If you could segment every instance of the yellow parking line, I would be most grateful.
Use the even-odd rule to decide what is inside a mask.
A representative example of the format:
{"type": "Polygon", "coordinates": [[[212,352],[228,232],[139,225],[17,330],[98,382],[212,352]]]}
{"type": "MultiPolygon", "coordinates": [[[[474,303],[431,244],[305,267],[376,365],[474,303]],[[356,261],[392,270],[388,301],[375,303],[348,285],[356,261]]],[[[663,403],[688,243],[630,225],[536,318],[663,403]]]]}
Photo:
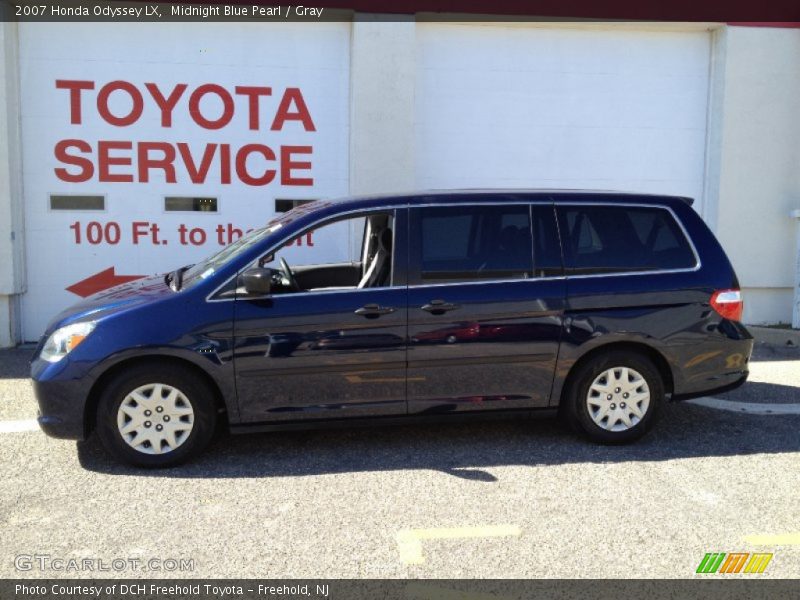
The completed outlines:
{"type": "Polygon", "coordinates": [[[517,536],[521,535],[521,529],[514,525],[493,525],[487,526],[449,528],[421,529],[405,529],[398,532],[396,538],[399,553],[402,561],[407,564],[422,564],[425,560],[422,550],[422,540],[441,539],[484,538],[494,537],[517,536]]]}
{"type": "Polygon", "coordinates": [[[745,537],[745,542],[756,545],[800,545],[800,533],[785,533],[787,534],[767,535],[751,535],[745,537]]]}

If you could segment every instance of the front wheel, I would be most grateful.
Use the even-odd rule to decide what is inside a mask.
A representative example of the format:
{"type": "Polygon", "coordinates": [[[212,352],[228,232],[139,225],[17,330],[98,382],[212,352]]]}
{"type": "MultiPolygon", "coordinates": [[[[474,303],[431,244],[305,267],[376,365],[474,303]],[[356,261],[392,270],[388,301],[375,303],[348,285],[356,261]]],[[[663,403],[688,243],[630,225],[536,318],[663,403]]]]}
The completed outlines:
{"type": "Polygon", "coordinates": [[[633,352],[613,351],[606,354],[599,354],[582,365],[571,375],[566,392],[566,412],[572,425],[593,441],[604,443],[624,443],[639,439],[653,426],[664,398],[664,383],[658,370],[648,358],[633,352]]]}
{"type": "Polygon", "coordinates": [[[97,420],[97,432],[105,448],[118,460],[140,467],[165,467],[177,465],[198,454],[210,441],[215,428],[216,414],[212,392],[197,374],[184,367],[143,364],[124,372],[107,385],[98,403],[97,420]]]}

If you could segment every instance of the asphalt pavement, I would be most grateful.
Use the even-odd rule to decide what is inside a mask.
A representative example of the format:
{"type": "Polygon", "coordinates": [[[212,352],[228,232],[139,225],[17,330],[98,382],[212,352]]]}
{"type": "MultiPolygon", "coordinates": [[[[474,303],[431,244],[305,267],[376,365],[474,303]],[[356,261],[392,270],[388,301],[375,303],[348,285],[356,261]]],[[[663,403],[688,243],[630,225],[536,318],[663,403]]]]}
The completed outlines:
{"type": "MultiPolygon", "coordinates": [[[[27,374],[28,347],[0,352],[0,577],[190,577],[469,578],[712,577],[694,573],[706,552],[772,553],[764,574],[720,576],[800,578],[800,414],[750,414],[687,403],[667,404],[654,431],[634,446],[608,447],[590,444],[551,419],[218,436],[205,454],[191,464],[165,471],[143,471],[114,464],[94,439],[81,443],[49,439],[32,426],[36,408],[27,374]]],[[[752,366],[752,381],[739,390],[718,397],[727,402],[800,405],[800,349],[758,345],[752,366]]]]}

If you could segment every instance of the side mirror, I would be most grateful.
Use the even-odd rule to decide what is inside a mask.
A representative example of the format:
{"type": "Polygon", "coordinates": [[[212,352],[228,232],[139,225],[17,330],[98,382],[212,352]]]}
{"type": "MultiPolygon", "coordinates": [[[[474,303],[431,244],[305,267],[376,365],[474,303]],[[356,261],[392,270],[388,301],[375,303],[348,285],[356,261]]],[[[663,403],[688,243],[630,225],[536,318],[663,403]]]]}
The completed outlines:
{"type": "Polygon", "coordinates": [[[271,290],[271,285],[273,273],[272,269],[260,267],[253,267],[243,272],[240,277],[241,283],[244,287],[248,295],[261,296],[269,294],[271,290]]]}

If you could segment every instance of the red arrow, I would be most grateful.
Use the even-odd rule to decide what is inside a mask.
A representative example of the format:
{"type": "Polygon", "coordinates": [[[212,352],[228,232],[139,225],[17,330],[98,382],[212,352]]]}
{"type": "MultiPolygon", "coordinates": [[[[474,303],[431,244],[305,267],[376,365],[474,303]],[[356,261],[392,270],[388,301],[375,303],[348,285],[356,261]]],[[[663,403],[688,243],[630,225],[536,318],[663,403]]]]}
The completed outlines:
{"type": "Polygon", "coordinates": [[[142,275],[116,275],[115,270],[113,266],[80,281],[64,289],[70,292],[84,298],[103,290],[131,281],[145,277],[142,275]]]}

